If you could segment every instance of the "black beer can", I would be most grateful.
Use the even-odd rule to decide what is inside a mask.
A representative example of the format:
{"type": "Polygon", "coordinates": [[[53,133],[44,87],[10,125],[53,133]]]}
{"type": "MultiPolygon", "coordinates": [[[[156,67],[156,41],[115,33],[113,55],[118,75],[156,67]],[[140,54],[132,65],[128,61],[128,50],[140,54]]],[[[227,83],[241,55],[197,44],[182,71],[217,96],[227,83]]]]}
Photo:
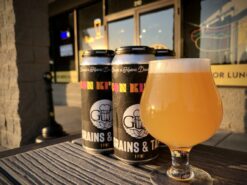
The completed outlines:
{"type": "Polygon", "coordinates": [[[156,48],[155,53],[156,60],[169,59],[175,58],[174,57],[175,55],[173,51],[169,49],[157,49],[156,48]]]}
{"type": "Polygon", "coordinates": [[[112,116],[112,102],[111,79],[111,62],[114,55],[114,51],[110,50],[88,50],[83,53],[82,58],[83,56],[80,66],[80,76],[81,98],[82,106],[81,110],[82,122],[82,144],[85,149],[90,152],[94,152],[99,153],[108,152],[113,150],[113,139],[112,116]]]}
{"type": "Polygon", "coordinates": [[[114,153],[116,157],[125,162],[130,163],[140,163],[150,161],[158,156],[158,148],[159,142],[150,135],[144,127],[140,118],[140,101],[148,72],[148,61],[155,60],[154,53],[154,49],[144,46],[127,46],[118,48],[115,53],[115,56],[112,62],[112,80],[113,102],[113,117],[114,153]]]}

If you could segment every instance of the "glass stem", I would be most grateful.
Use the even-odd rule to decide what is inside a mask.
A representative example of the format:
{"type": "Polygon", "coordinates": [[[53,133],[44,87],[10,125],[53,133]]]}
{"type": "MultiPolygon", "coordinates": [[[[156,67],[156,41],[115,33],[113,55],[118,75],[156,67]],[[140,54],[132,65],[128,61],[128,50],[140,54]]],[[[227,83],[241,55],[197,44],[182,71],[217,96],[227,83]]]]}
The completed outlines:
{"type": "Polygon", "coordinates": [[[190,149],[171,149],[172,162],[172,166],[169,168],[167,172],[168,176],[177,180],[183,181],[187,181],[193,178],[194,174],[189,163],[189,155],[190,149]]]}

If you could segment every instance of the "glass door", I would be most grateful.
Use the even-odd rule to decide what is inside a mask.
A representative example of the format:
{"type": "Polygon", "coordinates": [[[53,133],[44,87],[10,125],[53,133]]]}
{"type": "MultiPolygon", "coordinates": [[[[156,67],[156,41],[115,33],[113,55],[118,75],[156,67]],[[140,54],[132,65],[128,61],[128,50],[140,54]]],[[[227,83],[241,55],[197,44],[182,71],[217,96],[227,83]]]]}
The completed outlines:
{"type": "Polygon", "coordinates": [[[115,49],[121,46],[132,45],[146,45],[158,49],[166,48],[169,49],[174,50],[178,57],[180,54],[180,47],[179,49],[180,41],[180,26],[179,13],[180,1],[168,0],[161,0],[154,2],[118,12],[118,13],[109,14],[105,16],[107,32],[108,48],[111,49],[115,49]],[[173,41],[176,40],[176,43],[173,41]]]}

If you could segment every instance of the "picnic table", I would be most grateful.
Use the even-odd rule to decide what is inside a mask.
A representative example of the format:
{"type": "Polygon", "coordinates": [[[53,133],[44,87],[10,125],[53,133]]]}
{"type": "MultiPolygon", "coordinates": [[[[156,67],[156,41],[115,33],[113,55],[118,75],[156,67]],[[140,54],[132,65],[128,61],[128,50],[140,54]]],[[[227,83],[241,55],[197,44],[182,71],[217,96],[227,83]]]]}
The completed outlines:
{"type": "MultiPolygon", "coordinates": [[[[163,147],[158,158],[146,164],[138,165],[128,165],[115,158],[113,154],[103,155],[87,153],[82,147],[80,143],[80,139],[62,142],[39,148],[27,150],[24,152],[9,152],[10,156],[3,155],[0,161],[0,184],[53,184],[64,184],[68,185],[73,184],[96,184],[109,185],[113,184],[126,185],[147,185],[151,184],[149,176],[153,169],[155,169],[163,165],[169,166],[171,161],[169,149],[163,147]]],[[[191,152],[191,164],[201,168],[209,172],[214,179],[214,184],[219,185],[247,185],[247,153],[212,147],[203,145],[198,145],[193,148],[191,152]]],[[[171,184],[184,184],[175,182],[171,184]]]]}

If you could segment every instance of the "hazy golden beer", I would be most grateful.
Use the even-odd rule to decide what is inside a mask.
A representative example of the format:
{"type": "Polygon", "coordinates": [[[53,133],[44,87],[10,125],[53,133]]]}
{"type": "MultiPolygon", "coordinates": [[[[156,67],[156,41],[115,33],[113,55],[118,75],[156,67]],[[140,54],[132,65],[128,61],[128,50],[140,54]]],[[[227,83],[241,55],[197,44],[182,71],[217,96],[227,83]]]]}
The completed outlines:
{"type": "Polygon", "coordinates": [[[149,66],[149,72],[141,102],[141,118],[146,128],[151,135],[171,147],[190,147],[206,140],[215,133],[218,128],[222,118],[222,108],[221,101],[217,92],[210,69],[209,60],[198,61],[194,60],[188,61],[167,60],[169,61],[152,61],[149,66]]]}

